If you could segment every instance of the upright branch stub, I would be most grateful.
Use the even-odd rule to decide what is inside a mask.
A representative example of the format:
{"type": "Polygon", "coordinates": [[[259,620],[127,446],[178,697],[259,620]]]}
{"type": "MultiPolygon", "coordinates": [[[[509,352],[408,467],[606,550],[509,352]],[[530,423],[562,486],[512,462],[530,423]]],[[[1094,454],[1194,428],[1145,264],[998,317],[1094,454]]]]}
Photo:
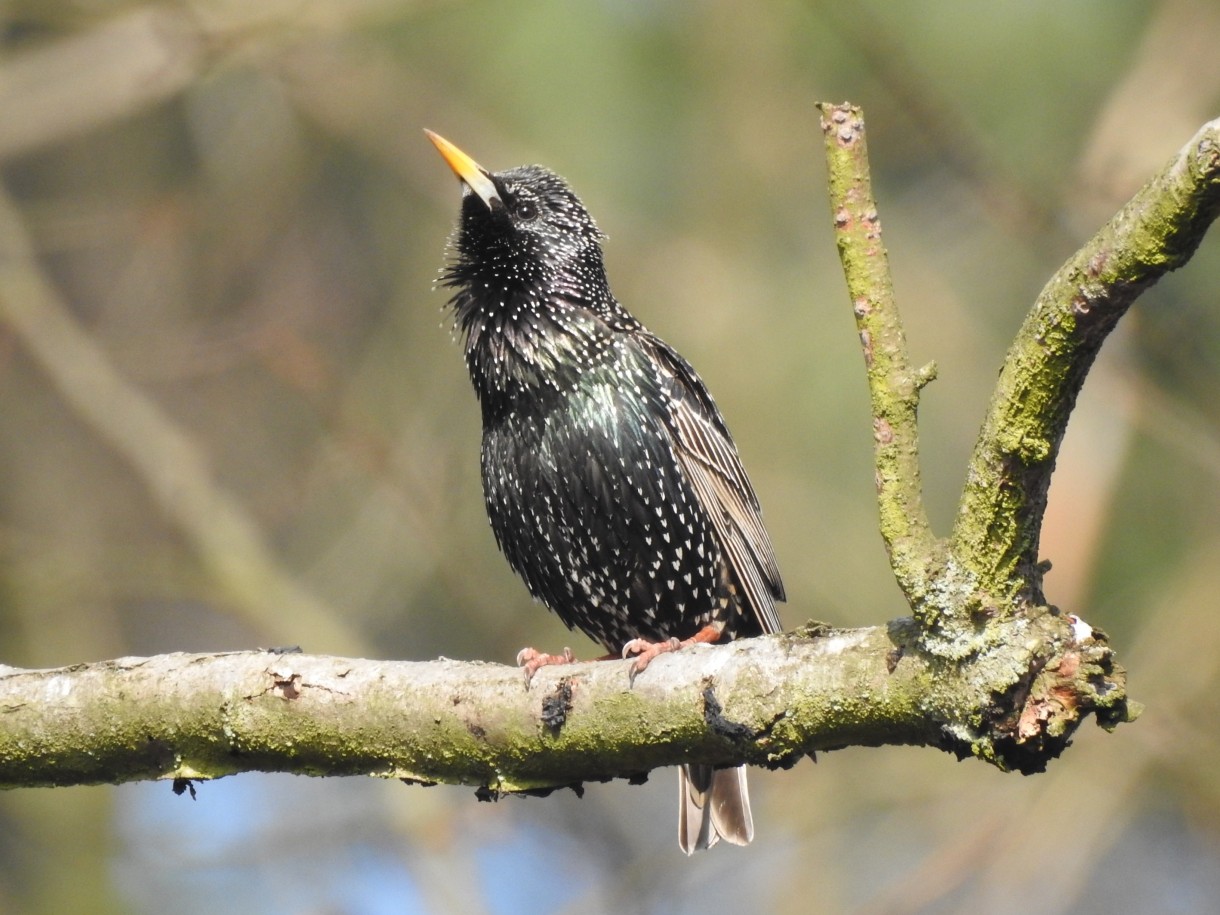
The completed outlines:
{"type": "Polygon", "coordinates": [[[896,303],[877,209],[872,195],[862,114],[856,106],[820,104],[821,122],[827,155],[831,207],[835,232],[864,356],[872,409],[876,484],[881,530],[898,584],[916,607],[942,560],[943,546],[932,534],[923,505],[918,454],[917,412],[921,388],[936,376],[933,363],[914,371],[909,359],[904,331],[896,303]]]}
{"type": "Polygon", "coordinates": [[[1035,604],[1044,603],[1037,549],[1050,479],[1068,419],[1087,373],[1104,340],[1137,296],[1168,272],[1183,265],[1194,252],[1210,224],[1220,215],[1220,119],[1210,122],[1087,243],[1060,268],[1041,293],[1008,352],[970,463],[950,544],[955,561],[1002,605],[1018,595],[1035,604]]]}

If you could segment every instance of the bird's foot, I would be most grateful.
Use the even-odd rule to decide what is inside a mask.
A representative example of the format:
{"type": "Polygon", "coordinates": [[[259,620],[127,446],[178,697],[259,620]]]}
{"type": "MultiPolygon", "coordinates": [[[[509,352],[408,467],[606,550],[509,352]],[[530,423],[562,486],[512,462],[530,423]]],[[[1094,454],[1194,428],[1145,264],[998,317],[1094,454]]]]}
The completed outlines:
{"type": "Polygon", "coordinates": [[[629,680],[633,684],[636,676],[640,673],[660,654],[671,652],[699,643],[714,643],[720,640],[721,631],[713,625],[707,625],[692,637],[682,640],[675,637],[659,642],[653,642],[639,638],[627,642],[622,649],[622,657],[625,659],[634,655],[635,659],[629,670],[629,680]]]}
{"type": "Polygon", "coordinates": [[[526,647],[519,652],[516,659],[518,666],[524,669],[526,685],[527,689],[534,676],[539,669],[545,666],[575,663],[576,659],[571,649],[566,646],[560,655],[543,653],[531,647],[526,647]]]}

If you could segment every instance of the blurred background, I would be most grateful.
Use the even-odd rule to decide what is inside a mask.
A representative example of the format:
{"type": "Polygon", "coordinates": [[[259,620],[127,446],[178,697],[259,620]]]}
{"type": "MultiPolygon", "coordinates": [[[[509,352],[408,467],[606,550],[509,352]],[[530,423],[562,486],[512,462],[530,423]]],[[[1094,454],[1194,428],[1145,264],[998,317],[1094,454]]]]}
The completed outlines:
{"type": "MultiPolygon", "coordinates": [[[[481,507],[478,412],[435,280],[458,206],[458,186],[419,128],[435,128],[492,169],[538,161],[567,176],[608,234],[607,265],[618,297],[697,366],[727,417],[759,493],[789,591],[784,624],[872,625],[905,613],[876,529],[869,412],[858,345],[829,226],[816,99],[863,105],[887,242],[915,363],[939,362],[921,411],[926,494],[938,532],[947,533],[969,452],[1006,346],[1047,277],[1220,108],[1220,8],[1210,0],[994,4],[933,0],[919,4],[628,0],[496,2],[127,2],[12,0],[0,10],[0,662],[37,668],[124,655],[298,644],[308,651],[408,659],[443,656],[509,662],[522,645],[595,651],[533,603],[497,553],[481,507]]],[[[1088,724],[1048,774],[1027,779],[923,749],[844,749],[785,772],[752,775],[758,840],[685,860],[676,848],[673,773],[549,797],[477,804],[472,789],[250,775],[200,785],[194,802],[162,783],[0,794],[0,912],[160,913],[629,912],[1208,912],[1220,897],[1220,400],[1220,240],[1215,229],[1191,264],[1146,294],[1105,349],[1071,421],[1043,538],[1049,599],[1110,633],[1146,714],[1111,736],[1088,724]]]]}

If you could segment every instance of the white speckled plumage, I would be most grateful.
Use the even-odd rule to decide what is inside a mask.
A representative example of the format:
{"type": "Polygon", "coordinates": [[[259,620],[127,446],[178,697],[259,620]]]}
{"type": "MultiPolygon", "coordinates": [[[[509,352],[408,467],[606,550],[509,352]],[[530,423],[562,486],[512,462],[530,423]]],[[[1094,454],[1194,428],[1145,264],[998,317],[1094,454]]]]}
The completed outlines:
{"type": "MultiPolygon", "coordinates": [[[[562,178],[536,165],[488,174],[446,142],[429,134],[466,185],[455,243],[456,257],[442,277],[455,291],[451,302],[483,418],[482,475],[488,516],[499,547],[532,594],[565,621],[615,653],[628,641],[686,639],[710,625],[725,639],[780,630],[775,603],[785,598],[780,576],[755,494],[724,421],[701,380],[686,361],[627,312],[610,292],[603,265],[600,230],[562,178]]],[[[753,833],[743,770],[683,769],[680,841],[687,853],[724,839],[744,845],[753,833]]]]}

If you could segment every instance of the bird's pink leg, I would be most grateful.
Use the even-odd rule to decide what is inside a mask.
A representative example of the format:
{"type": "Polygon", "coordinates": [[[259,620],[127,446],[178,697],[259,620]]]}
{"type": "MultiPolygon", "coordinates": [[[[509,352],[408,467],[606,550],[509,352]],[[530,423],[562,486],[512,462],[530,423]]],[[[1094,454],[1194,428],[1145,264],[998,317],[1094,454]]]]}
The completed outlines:
{"type": "MultiPolygon", "coordinates": [[[[517,665],[524,669],[527,687],[539,669],[545,666],[569,664],[576,663],[577,659],[570,648],[565,647],[562,653],[557,655],[541,652],[531,647],[526,647],[519,652],[516,659],[517,665]]],[[[593,659],[598,661],[619,660],[621,656],[614,654],[609,654],[593,659]]]]}
{"type": "Polygon", "coordinates": [[[545,666],[575,663],[576,659],[571,649],[566,646],[559,655],[543,653],[531,647],[526,647],[519,652],[516,659],[517,665],[524,669],[527,686],[539,669],[545,666]]]}
{"type": "Polygon", "coordinates": [[[717,643],[722,636],[721,629],[709,624],[689,638],[682,640],[674,638],[659,642],[652,642],[639,638],[631,640],[624,645],[621,656],[625,659],[635,654],[635,660],[631,668],[630,678],[633,682],[635,677],[647,667],[656,656],[700,643],[717,643]]]}

